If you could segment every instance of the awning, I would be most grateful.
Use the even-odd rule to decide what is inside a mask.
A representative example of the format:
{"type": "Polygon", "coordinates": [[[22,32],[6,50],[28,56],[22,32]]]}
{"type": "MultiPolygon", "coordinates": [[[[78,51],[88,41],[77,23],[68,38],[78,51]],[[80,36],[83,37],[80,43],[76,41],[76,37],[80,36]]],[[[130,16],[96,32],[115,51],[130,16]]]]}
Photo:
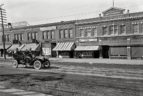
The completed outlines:
{"type": "Polygon", "coordinates": [[[25,46],[20,50],[23,51],[30,50],[35,51],[39,49],[40,49],[40,45],[38,44],[33,43],[31,44],[25,44],[25,46]]]}
{"type": "Polygon", "coordinates": [[[13,51],[17,49],[18,47],[18,50],[22,50],[20,49],[25,45],[14,44],[7,50],[9,51],[13,51]]]}
{"type": "MultiPolygon", "coordinates": [[[[11,45],[5,45],[5,49],[9,48],[11,45]]],[[[0,45],[0,49],[3,49],[3,45],[0,45]]]]}
{"type": "Polygon", "coordinates": [[[77,46],[75,50],[76,51],[92,51],[99,50],[99,46],[77,46]]]}
{"type": "Polygon", "coordinates": [[[74,42],[65,42],[63,43],[58,43],[54,49],[52,50],[55,51],[68,51],[73,50],[74,46],[74,42]]]}

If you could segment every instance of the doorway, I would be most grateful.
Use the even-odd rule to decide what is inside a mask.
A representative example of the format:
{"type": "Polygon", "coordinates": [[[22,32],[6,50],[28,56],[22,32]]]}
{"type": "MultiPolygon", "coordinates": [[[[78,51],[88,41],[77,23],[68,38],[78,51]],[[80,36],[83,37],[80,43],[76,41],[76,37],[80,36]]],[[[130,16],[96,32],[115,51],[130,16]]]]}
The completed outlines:
{"type": "Polygon", "coordinates": [[[102,46],[102,54],[103,58],[109,58],[109,46],[102,46]]]}

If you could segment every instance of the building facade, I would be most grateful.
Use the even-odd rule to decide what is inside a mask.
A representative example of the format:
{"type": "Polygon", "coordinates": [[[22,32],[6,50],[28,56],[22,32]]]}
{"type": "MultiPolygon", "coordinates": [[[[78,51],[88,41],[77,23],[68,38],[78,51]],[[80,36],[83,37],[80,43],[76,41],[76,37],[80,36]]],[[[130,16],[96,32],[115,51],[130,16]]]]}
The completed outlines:
{"type": "MultiPolygon", "coordinates": [[[[125,12],[127,13],[123,12],[126,10],[119,8],[113,7],[103,12],[103,16],[99,15],[100,16],[96,18],[92,18],[78,21],[76,24],[77,32],[76,30],[77,36],[77,40],[80,41],[81,39],[85,39],[83,41],[88,43],[84,46],[88,46],[88,44],[94,45],[99,47],[98,50],[99,50],[96,56],[97,58],[98,56],[101,58],[122,58],[129,59],[138,58],[142,58],[143,56],[142,38],[143,34],[143,26],[143,12],[133,13],[129,13],[129,11],[125,12]],[[94,44],[91,43],[93,43],[92,38],[94,38],[94,44]]],[[[93,51],[97,50],[97,48],[93,50],[93,51]]],[[[86,52],[89,52],[89,50],[86,50],[86,52]]],[[[93,56],[94,58],[95,56],[95,52],[93,56]]],[[[77,43],[80,44],[82,43],[77,43]]],[[[87,53],[90,54],[92,53],[87,53]]]]}
{"type": "MultiPolygon", "coordinates": [[[[47,55],[49,55],[53,57],[80,58],[109,58],[130,59],[139,59],[143,58],[143,12],[130,13],[129,10],[125,12],[125,9],[118,8],[114,7],[112,7],[107,10],[105,10],[101,15],[100,13],[99,17],[86,19],[71,21],[65,21],[52,23],[37,25],[18,28],[11,29],[7,29],[5,32],[5,40],[7,48],[11,45],[15,43],[15,41],[18,41],[23,44],[29,44],[33,42],[35,40],[39,42],[40,42],[41,50],[42,54],[47,55]]],[[[3,49],[2,44],[2,38],[0,41],[1,43],[0,48],[1,52],[1,54],[3,49]]],[[[2,37],[2,33],[0,36],[2,37]]]]}

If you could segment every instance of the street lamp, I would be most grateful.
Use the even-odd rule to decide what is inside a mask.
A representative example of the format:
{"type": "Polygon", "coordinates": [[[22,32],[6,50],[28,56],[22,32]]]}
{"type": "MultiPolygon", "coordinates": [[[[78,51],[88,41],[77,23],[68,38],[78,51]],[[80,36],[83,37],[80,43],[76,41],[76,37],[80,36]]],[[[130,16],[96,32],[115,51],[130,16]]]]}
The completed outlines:
{"type": "Polygon", "coordinates": [[[1,17],[0,15],[1,23],[2,31],[2,35],[3,49],[4,59],[6,59],[6,55],[5,46],[5,36],[4,29],[4,25],[6,18],[6,14],[4,13],[6,13],[4,8],[3,10],[2,6],[5,4],[1,4],[0,7],[0,13],[1,17]]]}

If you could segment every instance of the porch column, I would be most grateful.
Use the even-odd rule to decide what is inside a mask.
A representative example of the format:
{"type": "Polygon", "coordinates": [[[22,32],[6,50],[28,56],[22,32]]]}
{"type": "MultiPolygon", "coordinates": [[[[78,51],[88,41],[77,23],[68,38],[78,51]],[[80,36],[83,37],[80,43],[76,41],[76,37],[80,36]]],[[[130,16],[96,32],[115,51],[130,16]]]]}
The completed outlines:
{"type": "Polygon", "coordinates": [[[100,46],[99,53],[99,58],[102,59],[103,58],[102,51],[102,46],[100,46]]]}
{"type": "Polygon", "coordinates": [[[129,47],[131,46],[127,47],[127,59],[131,59],[131,47],[129,47]]]}

